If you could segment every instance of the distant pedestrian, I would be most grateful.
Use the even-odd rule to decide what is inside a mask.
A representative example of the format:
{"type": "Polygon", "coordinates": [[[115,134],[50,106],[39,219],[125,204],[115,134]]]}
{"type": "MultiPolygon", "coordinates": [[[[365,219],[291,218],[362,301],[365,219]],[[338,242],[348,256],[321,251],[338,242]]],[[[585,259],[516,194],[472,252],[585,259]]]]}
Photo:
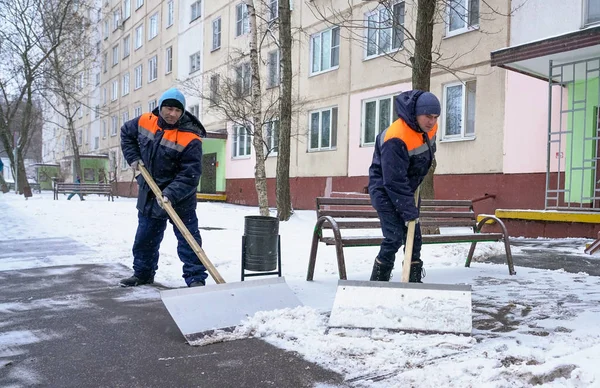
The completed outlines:
{"type": "MultiPolygon", "coordinates": [[[[76,195],[78,195],[79,196],[81,201],[83,201],[85,200],[79,189],[75,189],[68,197],[67,200],[71,200],[72,197],[76,195]]],[[[78,175],[75,182],[77,185],[81,185],[81,181],[79,176],[78,175]]]]}

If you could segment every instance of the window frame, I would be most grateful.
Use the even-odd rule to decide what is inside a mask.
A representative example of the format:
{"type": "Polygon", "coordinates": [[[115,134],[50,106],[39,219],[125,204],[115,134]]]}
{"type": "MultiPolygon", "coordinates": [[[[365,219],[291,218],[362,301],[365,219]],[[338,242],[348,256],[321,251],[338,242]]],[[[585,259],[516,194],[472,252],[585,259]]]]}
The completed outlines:
{"type": "Polygon", "coordinates": [[[172,46],[170,46],[165,49],[165,74],[169,74],[172,73],[173,69],[173,50],[172,46]]]}
{"type": "Polygon", "coordinates": [[[386,95],[365,99],[361,101],[361,123],[360,146],[365,147],[374,146],[376,141],[377,136],[383,131],[389,127],[395,120],[394,113],[394,105],[395,99],[398,95],[398,93],[390,95],[386,95]],[[376,129],[372,143],[371,140],[367,142],[365,138],[366,134],[366,115],[367,111],[366,107],[368,103],[373,103],[371,102],[376,102],[375,119],[376,129]],[[390,99],[390,124],[385,128],[380,128],[381,101],[390,99]]]}
{"type": "Polygon", "coordinates": [[[148,101],[148,106],[149,112],[152,112],[155,108],[156,110],[157,104],[157,100],[155,99],[151,99],[153,100],[148,101]]]}
{"type": "Polygon", "coordinates": [[[310,55],[309,60],[309,76],[314,76],[339,69],[341,40],[340,33],[340,26],[334,27],[323,30],[311,35],[309,43],[310,47],[309,51],[310,55]],[[324,35],[328,32],[330,32],[329,59],[329,67],[323,70],[323,45],[324,35]],[[314,70],[315,40],[313,40],[318,37],[319,41],[319,70],[314,70]],[[333,52],[337,47],[337,65],[332,65],[334,57],[333,56],[333,52]],[[333,45],[335,31],[337,31],[338,42],[336,46],[333,45]]]}
{"type": "Polygon", "coordinates": [[[196,72],[200,71],[201,65],[201,52],[199,51],[194,53],[189,56],[189,74],[192,74],[196,72]]]}
{"type": "Polygon", "coordinates": [[[136,90],[140,89],[143,85],[143,64],[140,64],[134,68],[134,90],[136,90]],[[138,73],[138,68],[139,70],[139,76],[138,73]],[[138,85],[138,81],[139,79],[139,83],[138,85]]]}
{"type": "Polygon", "coordinates": [[[159,13],[155,12],[149,19],[148,37],[148,41],[149,41],[153,39],[157,36],[158,36],[159,24],[159,13]]]}
{"type": "Polygon", "coordinates": [[[134,31],[135,35],[134,40],[134,50],[138,50],[139,49],[143,46],[144,38],[144,24],[142,23],[136,27],[134,31]],[[138,46],[138,42],[139,40],[139,44],[138,46]]]}
{"type": "Polygon", "coordinates": [[[307,152],[311,152],[332,151],[337,149],[337,129],[339,109],[337,105],[313,110],[308,112],[308,131],[307,152]],[[325,111],[330,111],[330,123],[329,121],[330,131],[329,146],[326,147],[322,146],[322,133],[323,129],[322,126],[323,120],[322,116],[325,111]],[[316,148],[312,148],[311,144],[312,138],[312,117],[314,113],[319,113],[319,134],[318,145],[316,148]],[[333,114],[335,109],[335,115],[333,114]],[[335,128],[333,127],[335,122],[335,128]]]}
{"type": "Polygon", "coordinates": [[[171,27],[174,23],[174,0],[169,0],[167,3],[167,9],[166,28],[167,28],[171,27]]]}
{"type": "Polygon", "coordinates": [[[124,0],[123,3],[123,22],[131,17],[131,0],[124,0]]]}
{"type": "Polygon", "coordinates": [[[477,105],[476,101],[477,97],[477,82],[475,78],[464,82],[452,82],[443,85],[442,115],[441,136],[441,141],[449,142],[454,141],[463,141],[474,140],[476,137],[476,109],[477,105]],[[447,134],[448,114],[447,115],[448,100],[448,88],[455,87],[460,85],[462,94],[461,99],[461,122],[460,133],[456,134],[447,134]],[[468,86],[475,84],[475,102],[472,108],[468,101],[468,86]],[[474,109],[473,113],[473,126],[472,133],[467,134],[468,118],[471,109],[474,109]]]}
{"type": "Polygon", "coordinates": [[[220,16],[218,17],[212,21],[212,47],[211,52],[217,50],[221,48],[221,44],[222,26],[221,18],[220,16]],[[219,24],[218,25],[218,32],[215,27],[215,23],[219,24]]]}
{"type": "Polygon", "coordinates": [[[248,34],[250,30],[249,23],[249,18],[248,11],[246,3],[243,2],[236,5],[236,9],[235,36],[236,37],[242,36],[248,34]]]}
{"type": "Polygon", "coordinates": [[[232,159],[247,159],[251,157],[252,153],[252,138],[251,131],[249,127],[240,125],[238,124],[234,124],[232,130],[233,130],[232,137],[233,138],[232,142],[233,148],[232,155],[232,159]],[[239,154],[239,149],[238,145],[240,141],[240,129],[244,129],[246,132],[244,136],[244,154],[239,154]]]}
{"type": "Polygon", "coordinates": [[[119,95],[119,82],[118,78],[114,80],[113,79],[112,85],[111,98],[111,102],[113,102],[117,100],[119,95]]]}
{"type": "Polygon", "coordinates": [[[155,55],[151,57],[148,61],[148,83],[150,83],[156,81],[158,77],[158,58],[156,54],[155,55]]]}
{"type": "Polygon", "coordinates": [[[112,47],[112,66],[116,66],[119,62],[120,57],[119,50],[119,45],[118,43],[112,47]]]}
{"type": "Polygon", "coordinates": [[[599,15],[597,20],[590,21],[589,9],[590,3],[590,2],[594,0],[584,0],[583,7],[583,27],[586,27],[598,24],[600,24],[600,15],[599,15]]]}
{"type": "Polygon", "coordinates": [[[129,57],[130,53],[130,33],[123,38],[123,57],[122,59],[129,57]]]}
{"type": "Polygon", "coordinates": [[[122,82],[122,96],[125,96],[129,94],[130,92],[130,73],[128,72],[124,74],[123,73],[122,82]]]}
{"type": "Polygon", "coordinates": [[[273,119],[264,123],[263,128],[263,135],[264,140],[267,144],[265,147],[267,152],[269,152],[268,157],[277,156],[278,154],[279,139],[280,123],[280,119],[273,119]],[[276,126],[275,130],[272,129],[276,126]]]}
{"type": "Polygon", "coordinates": [[[279,15],[278,14],[278,5],[279,1],[277,0],[267,0],[268,17],[268,21],[270,22],[277,19],[279,15]]]}
{"type": "Polygon", "coordinates": [[[475,30],[479,29],[480,17],[480,0],[451,0],[447,3],[444,16],[445,18],[445,37],[450,37],[458,35],[475,30]],[[464,23],[464,26],[450,31],[451,23],[451,13],[452,9],[451,4],[452,1],[461,1],[467,4],[464,8],[465,14],[461,16],[459,15],[464,23]],[[472,24],[471,19],[471,11],[472,1],[476,1],[478,3],[477,16],[477,22],[472,24]]]}
{"type": "Polygon", "coordinates": [[[404,0],[396,0],[392,6],[392,25],[385,28],[391,30],[388,35],[389,43],[389,50],[382,50],[380,39],[383,28],[378,27],[382,22],[380,19],[382,12],[388,10],[384,7],[378,7],[374,10],[369,12],[364,15],[365,29],[365,40],[364,55],[363,59],[367,60],[380,57],[404,49],[404,32],[406,9],[406,5],[404,0]],[[369,44],[371,35],[369,31],[370,27],[370,18],[377,15],[376,26],[374,27],[376,40],[375,45],[376,52],[373,54],[369,54],[369,44]],[[401,20],[398,30],[394,29],[395,6],[401,6],[401,12],[400,16],[401,20]],[[398,47],[394,47],[396,34],[400,35],[398,47]]]}
{"type": "Polygon", "coordinates": [[[236,87],[236,94],[240,97],[249,96],[252,91],[252,73],[251,66],[250,62],[246,61],[241,63],[234,67],[236,87]],[[247,91],[245,90],[247,85],[247,91]]]}
{"type": "Polygon", "coordinates": [[[201,1],[202,0],[197,0],[190,4],[190,23],[191,23],[198,19],[202,16],[201,1]],[[194,16],[194,9],[196,13],[194,16]]]}
{"type": "Polygon", "coordinates": [[[268,58],[267,63],[267,72],[266,87],[267,89],[272,88],[278,87],[281,83],[281,79],[280,58],[281,58],[279,49],[275,49],[268,52],[267,54],[268,58]],[[275,61],[271,61],[273,53],[275,56],[275,61]],[[273,74],[271,74],[273,69],[275,69],[273,74]]]}
{"type": "Polygon", "coordinates": [[[118,116],[113,115],[112,117],[111,115],[111,129],[110,136],[113,137],[117,135],[118,131],[118,116]]]}
{"type": "Polygon", "coordinates": [[[144,0],[136,0],[136,10],[137,10],[143,6],[144,4],[144,0]]]}

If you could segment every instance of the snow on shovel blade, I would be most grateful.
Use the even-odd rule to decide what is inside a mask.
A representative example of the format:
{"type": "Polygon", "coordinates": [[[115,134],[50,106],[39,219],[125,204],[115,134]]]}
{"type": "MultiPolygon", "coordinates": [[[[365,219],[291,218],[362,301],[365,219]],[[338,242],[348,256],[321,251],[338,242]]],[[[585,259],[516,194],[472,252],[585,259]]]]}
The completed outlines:
{"type": "Polygon", "coordinates": [[[431,332],[465,334],[471,334],[472,328],[472,318],[471,285],[452,285],[390,282],[358,281],[339,280],[333,307],[328,324],[329,327],[348,328],[361,328],[366,329],[377,328],[402,331],[431,332]]]}
{"type": "Polygon", "coordinates": [[[220,330],[231,331],[245,319],[260,311],[265,311],[302,306],[300,301],[286,283],[283,277],[213,285],[202,287],[183,288],[161,291],[161,299],[180,330],[188,342],[194,341],[220,330]]]}

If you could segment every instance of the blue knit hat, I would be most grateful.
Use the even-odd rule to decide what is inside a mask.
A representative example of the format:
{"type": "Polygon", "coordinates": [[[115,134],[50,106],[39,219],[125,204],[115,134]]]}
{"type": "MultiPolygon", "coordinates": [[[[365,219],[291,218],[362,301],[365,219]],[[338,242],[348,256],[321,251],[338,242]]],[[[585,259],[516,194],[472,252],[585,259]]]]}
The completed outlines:
{"type": "Polygon", "coordinates": [[[176,88],[170,88],[162,94],[159,100],[159,110],[164,106],[176,107],[183,111],[185,110],[186,102],[184,95],[176,88]]]}
{"type": "Polygon", "coordinates": [[[429,92],[425,92],[419,96],[415,104],[415,116],[424,115],[440,115],[441,111],[440,103],[437,97],[433,94],[429,92]]]}

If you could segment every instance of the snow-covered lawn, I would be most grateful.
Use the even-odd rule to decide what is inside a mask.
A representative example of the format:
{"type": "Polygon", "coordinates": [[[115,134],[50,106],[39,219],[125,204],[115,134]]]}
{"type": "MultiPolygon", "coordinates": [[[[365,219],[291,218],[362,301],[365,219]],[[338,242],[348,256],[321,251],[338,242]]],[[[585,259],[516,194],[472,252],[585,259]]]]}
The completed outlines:
{"type": "MultiPolygon", "coordinates": [[[[259,312],[238,329],[237,334],[259,337],[279,347],[298,352],[307,359],[343,374],[351,385],[375,387],[519,387],[539,384],[558,387],[581,387],[600,386],[600,332],[596,329],[600,318],[600,278],[580,274],[517,267],[517,276],[509,276],[506,265],[481,264],[477,259],[503,254],[502,243],[479,243],[472,269],[463,267],[469,244],[425,245],[422,252],[427,272],[426,283],[467,283],[473,285],[473,336],[405,334],[373,330],[327,330],[328,313],[331,309],[337,286],[337,268],[334,248],[320,245],[314,282],[305,281],[315,215],[315,211],[296,211],[291,220],[280,224],[283,270],[287,282],[305,306],[290,310],[259,312]]],[[[137,223],[135,199],[116,198],[114,203],[93,194],[82,202],[76,197],[69,201],[63,196],[55,202],[49,192],[26,200],[12,193],[0,195],[0,240],[38,238],[69,237],[88,246],[91,251],[72,256],[56,256],[24,260],[18,256],[0,259],[0,270],[24,269],[36,266],[95,263],[118,263],[131,267],[131,247],[137,223]]],[[[202,231],[203,249],[226,281],[240,281],[241,247],[245,215],[258,215],[257,208],[213,203],[199,203],[197,211],[202,231]]],[[[176,254],[176,240],[170,226],[161,247],[161,255],[156,281],[168,287],[182,287],[181,264],[176,254]]],[[[367,281],[377,247],[345,249],[348,278],[367,281]]],[[[514,248],[513,253],[519,255],[519,248],[514,248]]],[[[549,240],[540,240],[541,247],[549,240]]]]}

